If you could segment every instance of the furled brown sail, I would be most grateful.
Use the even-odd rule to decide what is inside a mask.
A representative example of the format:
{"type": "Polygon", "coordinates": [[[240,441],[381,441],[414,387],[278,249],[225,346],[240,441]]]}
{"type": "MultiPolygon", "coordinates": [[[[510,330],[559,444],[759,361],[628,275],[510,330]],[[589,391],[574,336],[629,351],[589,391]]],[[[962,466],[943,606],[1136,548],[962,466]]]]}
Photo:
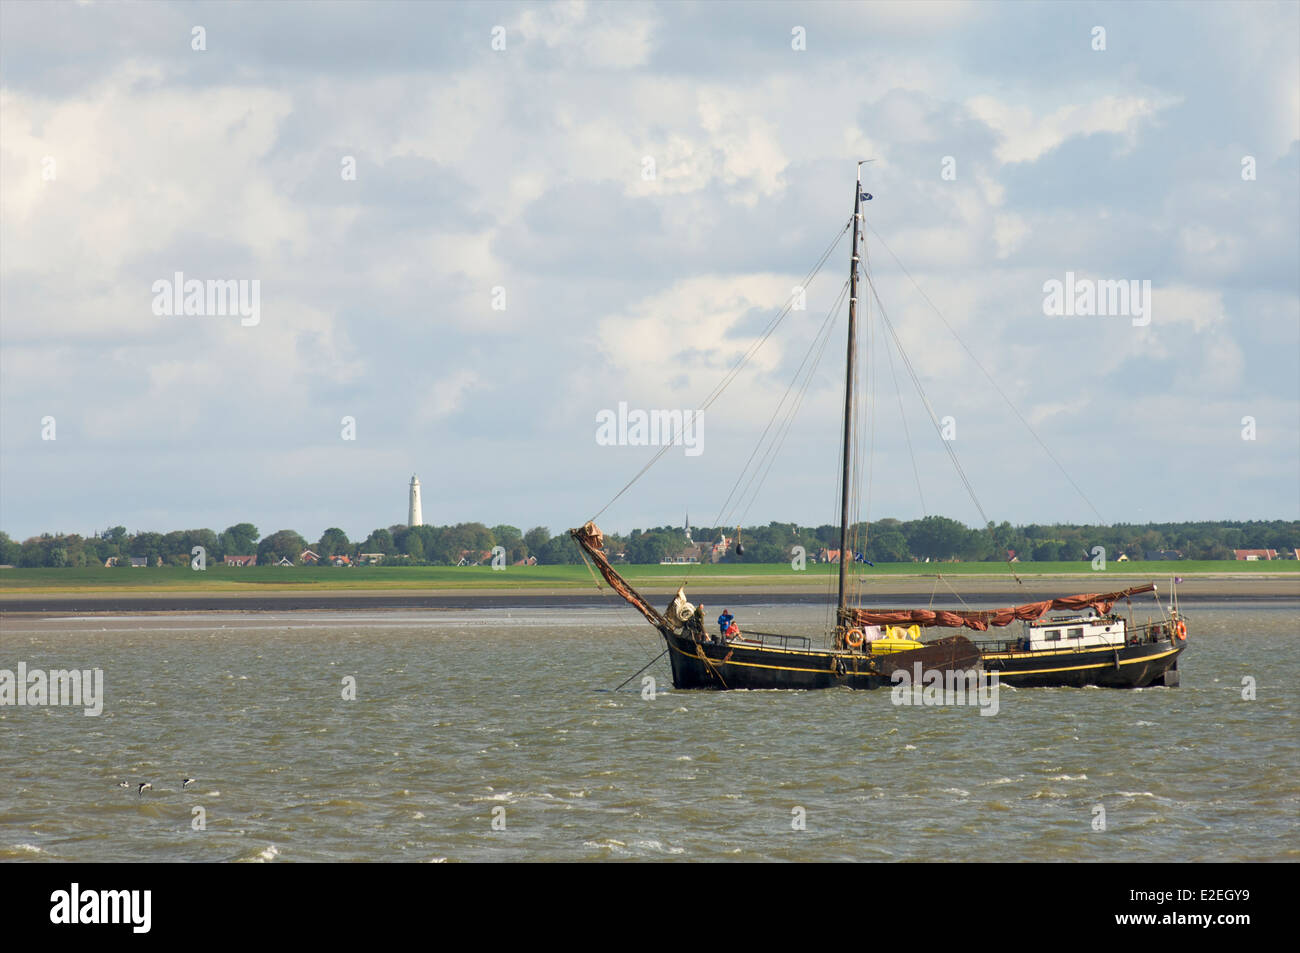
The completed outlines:
{"type": "Polygon", "coordinates": [[[1155,584],[1148,584],[1114,592],[1075,595],[994,610],[880,610],[848,609],[845,614],[848,622],[855,625],[891,625],[906,626],[914,624],[929,627],[966,627],[979,631],[987,630],[991,626],[1006,626],[1017,620],[1028,621],[1037,620],[1050,611],[1095,609],[1101,615],[1108,614],[1117,600],[1137,594],[1154,591],[1155,584]]]}
{"type": "Polygon", "coordinates": [[[592,521],[588,521],[581,529],[572,529],[568,532],[595,565],[601,575],[614,590],[639,611],[653,625],[660,627],[668,625],[668,621],[614,570],[603,550],[603,534],[592,521]]]}

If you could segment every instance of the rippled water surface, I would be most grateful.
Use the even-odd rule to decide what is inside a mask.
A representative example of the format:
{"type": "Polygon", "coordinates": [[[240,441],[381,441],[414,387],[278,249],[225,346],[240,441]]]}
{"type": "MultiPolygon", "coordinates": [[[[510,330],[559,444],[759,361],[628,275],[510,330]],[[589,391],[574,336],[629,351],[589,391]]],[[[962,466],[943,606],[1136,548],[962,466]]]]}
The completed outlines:
{"type": "MultiPolygon", "coordinates": [[[[102,668],[108,697],[99,718],[68,708],[0,708],[0,859],[103,861],[345,860],[350,861],[676,859],[811,860],[1300,860],[1300,735],[1296,604],[1259,609],[1198,607],[1178,689],[1001,689],[998,714],[985,718],[977,708],[895,706],[889,692],[674,692],[665,659],[647,670],[659,680],[657,697],[645,700],[639,677],[619,692],[608,691],[662,650],[656,634],[624,611],[574,610],[166,615],[53,619],[5,618],[0,629],[0,668],[102,668]],[[357,700],[342,698],[345,675],[356,678],[357,700]],[[1246,676],[1257,680],[1255,701],[1241,698],[1246,676]],[[206,813],[206,831],[191,828],[198,807],[206,813]],[[793,830],[801,808],[807,829],[793,830]]],[[[825,612],[793,606],[744,609],[743,621],[777,631],[821,626],[825,612]]]]}

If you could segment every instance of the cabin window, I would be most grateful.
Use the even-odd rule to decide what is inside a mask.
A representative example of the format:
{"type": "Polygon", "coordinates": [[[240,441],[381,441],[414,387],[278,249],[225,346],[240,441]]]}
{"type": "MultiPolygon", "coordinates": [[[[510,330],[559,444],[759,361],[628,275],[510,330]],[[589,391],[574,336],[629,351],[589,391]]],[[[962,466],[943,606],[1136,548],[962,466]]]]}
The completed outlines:
{"type": "Polygon", "coordinates": [[[1046,630],[1044,633],[1044,641],[1057,641],[1060,637],[1060,630],[1046,630]]]}
{"type": "Polygon", "coordinates": [[[1083,635],[1083,628],[1073,628],[1069,629],[1067,634],[1069,638],[1081,638],[1083,635]]]}

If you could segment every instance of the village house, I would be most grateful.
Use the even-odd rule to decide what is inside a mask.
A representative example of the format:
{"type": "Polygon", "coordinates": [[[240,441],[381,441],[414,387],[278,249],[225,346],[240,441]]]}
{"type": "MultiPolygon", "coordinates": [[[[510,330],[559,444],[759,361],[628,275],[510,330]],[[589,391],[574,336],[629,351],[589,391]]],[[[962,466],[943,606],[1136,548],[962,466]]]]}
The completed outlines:
{"type": "Polygon", "coordinates": [[[671,553],[667,555],[660,561],[660,565],[693,564],[698,564],[700,561],[700,552],[698,546],[694,545],[690,545],[675,553],[671,553]]]}
{"type": "Polygon", "coordinates": [[[682,549],[675,552],[670,552],[660,561],[660,565],[686,565],[706,563],[716,563],[726,556],[733,541],[724,536],[719,543],[689,541],[682,549]]]}
{"type": "MultiPolygon", "coordinates": [[[[129,561],[131,568],[147,568],[148,564],[148,557],[125,557],[129,561]]],[[[112,568],[120,565],[120,561],[123,557],[110,557],[104,561],[104,568],[112,568]]],[[[162,565],[162,561],[160,557],[156,565],[162,565]]]]}
{"type": "Polygon", "coordinates": [[[813,561],[816,563],[826,563],[839,564],[841,550],[837,549],[831,549],[822,547],[816,554],[813,561]]]}

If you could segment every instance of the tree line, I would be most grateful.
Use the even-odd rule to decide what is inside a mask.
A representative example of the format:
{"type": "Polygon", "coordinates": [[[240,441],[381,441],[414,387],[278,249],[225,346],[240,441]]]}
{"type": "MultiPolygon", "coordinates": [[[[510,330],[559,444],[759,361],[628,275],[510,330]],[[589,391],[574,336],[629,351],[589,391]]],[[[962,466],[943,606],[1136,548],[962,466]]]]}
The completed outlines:
{"type": "MultiPolygon", "coordinates": [[[[219,533],[209,529],[130,533],[120,525],[88,537],[48,533],[19,542],[0,531],[0,564],[27,567],[70,567],[101,566],[111,559],[128,568],[132,556],[151,565],[189,566],[194,546],[203,546],[209,565],[222,563],[223,557],[257,555],[259,565],[286,559],[298,565],[308,549],[327,562],[340,555],[355,563],[362,554],[382,554],[386,563],[449,566],[486,563],[499,546],[508,565],[534,560],[544,565],[580,563],[580,552],[565,533],[554,537],[545,526],[525,531],[509,525],[488,526],[473,522],[446,526],[393,526],[375,529],[363,540],[353,542],[341,528],[328,528],[315,543],[288,528],[263,536],[252,523],[238,523],[219,533]]],[[[947,517],[930,516],[908,522],[888,518],[851,527],[851,552],[872,562],[947,561],[999,561],[1014,557],[1019,562],[1092,560],[1094,547],[1104,547],[1107,560],[1148,558],[1152,554],[1196,560],[1232,560],[1234,549],[1273,549],[1288,555],[1300,545],[1300,521],[1219,521],[1101,526],[1032,524],[1017,527],[1005,522],[976,530],[947,517]]],[[[722,562],[789,563],[796,546],[801,546],[812,562],[839,548],[839,528],[828,524],[815,527],[773,522],[745,528],[691,527],[689,545],[685,527],[663,526],[626,534],[606,533],[606,550],[621,562],[649,564],[692,553],[702,562],[710,561],[713,544],[729,540],[722,562]],[[744,546],[743,557],[734,551],[737,537],[744,546]]]]}
{"type": "Polygon", "coordinates": [[[101,566],[114,559],[119,567],[130,567],[132,558],[147,560],[147,565],[190,566],[194,547],[203,547],[208,565],[221,564],[227,556],[256,556],[259,565],[287,559],[298,565],[309,550],[326,563],[338,555],[355,564],[363,554],[380,554],[388,561],[419,565],[477,564],[490,559],[494,548],[501,545],[510,564],[532,557],[545,563],[577,563],[581,556],[567,536],[553,537],[544,526],[524,532],[507,524],[490,528],[480,523],[464,523],[452,526],[394,526],[376,529],[362,540],[350,540],[345,530],[331,526],[314,542],[287,528],[263,536],[252,523],[238,523],[221,532],[206,529],[129,533],[124,526],[114,526],[90,537],[46,533],[19,543],[0,531],[0,564],[24,567],[68,567],[101,566]]]}

